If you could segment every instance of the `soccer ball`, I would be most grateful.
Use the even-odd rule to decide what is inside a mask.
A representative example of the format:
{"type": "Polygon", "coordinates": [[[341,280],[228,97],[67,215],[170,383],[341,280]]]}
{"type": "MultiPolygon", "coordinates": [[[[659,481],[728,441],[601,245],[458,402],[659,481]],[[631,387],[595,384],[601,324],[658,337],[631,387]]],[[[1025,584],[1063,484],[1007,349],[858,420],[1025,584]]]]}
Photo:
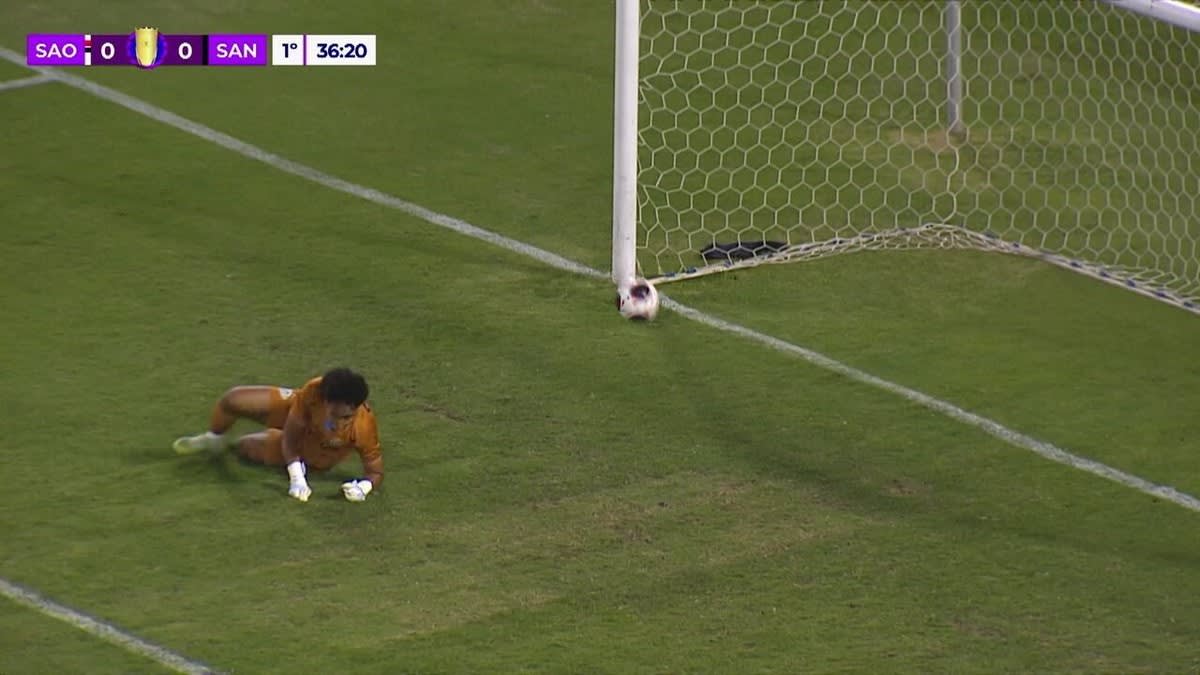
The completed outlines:
{"type": "Polygon", "coordinates": [[[637,279],[631,283],[619,285],[616,300],[616,305],[621,315],[628,319],[643,321],[650,321],[656,317],[659,307],[659,294],[653,285],[644,279],[637,279]]]}

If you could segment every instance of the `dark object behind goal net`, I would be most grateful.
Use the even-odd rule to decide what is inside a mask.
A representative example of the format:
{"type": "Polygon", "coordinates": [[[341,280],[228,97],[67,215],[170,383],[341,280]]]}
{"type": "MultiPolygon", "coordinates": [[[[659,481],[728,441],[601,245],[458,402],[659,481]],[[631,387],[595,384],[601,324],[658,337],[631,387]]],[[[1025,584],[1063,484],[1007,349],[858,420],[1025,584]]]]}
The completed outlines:
{"type": "Polygon", "coordinates": [[[742,260],[769,255],[781,252],[788,247],[786,242],[766,240],[748,241],[726,243],[715,243],[702,249],[701,254],[707,261],[729,261],[742,260]]]}

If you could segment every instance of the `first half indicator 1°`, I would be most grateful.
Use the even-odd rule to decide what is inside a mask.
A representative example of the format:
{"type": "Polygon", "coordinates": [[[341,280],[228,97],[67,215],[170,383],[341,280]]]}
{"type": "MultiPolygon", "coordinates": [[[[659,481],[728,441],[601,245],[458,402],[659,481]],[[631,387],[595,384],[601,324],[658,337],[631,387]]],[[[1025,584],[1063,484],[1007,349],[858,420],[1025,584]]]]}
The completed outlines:
{"type": "Polygon", "coordinates": [[[305,65],[304,59],[305,37],[302,33],[293,35],[272,35],[271,62],[273,66],[301,66],[305,65]]]}

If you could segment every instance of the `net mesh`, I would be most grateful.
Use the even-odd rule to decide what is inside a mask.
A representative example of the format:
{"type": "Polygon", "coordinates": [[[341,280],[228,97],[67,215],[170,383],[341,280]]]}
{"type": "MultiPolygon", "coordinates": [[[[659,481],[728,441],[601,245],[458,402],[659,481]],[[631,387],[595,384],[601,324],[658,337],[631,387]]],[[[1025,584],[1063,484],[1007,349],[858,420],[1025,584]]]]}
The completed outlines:
{"type": "Polygon", "coordinates": [[[646,276],[675,279],[741,266],[810,258],[853,250],[920,247],[981,248],[1037,256],[1189,306],[1200,296],[1200,230],[1196,200],[1200,192],[1200,35],[1099,3],[1041,3],[1024,0],[964,0],[961,4],[962,127],[948,132],[946,3],[939,2],[751,2],[647,0],[642,2],[638,143],[638,264],[646,276]]]}

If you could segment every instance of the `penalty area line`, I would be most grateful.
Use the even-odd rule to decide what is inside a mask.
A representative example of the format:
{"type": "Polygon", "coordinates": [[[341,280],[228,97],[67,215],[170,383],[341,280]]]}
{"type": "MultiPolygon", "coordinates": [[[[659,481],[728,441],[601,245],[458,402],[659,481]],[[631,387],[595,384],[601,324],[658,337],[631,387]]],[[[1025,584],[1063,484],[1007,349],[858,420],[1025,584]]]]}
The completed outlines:
{"type": "Polygon", "coordinates": [[[67,623],[133,653],[146,657],[176,672],[188,675],[214,675],[218,672],[203,664],[193,661],[159,646],[152,644],[121,630],[114,626],[52,601],[32,591],[0,578],[0,594],[20,604],[67,623]]]}
{"type": "Polygon", "coordinates": [[[41,74],[33,76],[19,79],[0,82],[0,91],[13,90],[53,82],[55,79],[45,74],[41,74]]]}

